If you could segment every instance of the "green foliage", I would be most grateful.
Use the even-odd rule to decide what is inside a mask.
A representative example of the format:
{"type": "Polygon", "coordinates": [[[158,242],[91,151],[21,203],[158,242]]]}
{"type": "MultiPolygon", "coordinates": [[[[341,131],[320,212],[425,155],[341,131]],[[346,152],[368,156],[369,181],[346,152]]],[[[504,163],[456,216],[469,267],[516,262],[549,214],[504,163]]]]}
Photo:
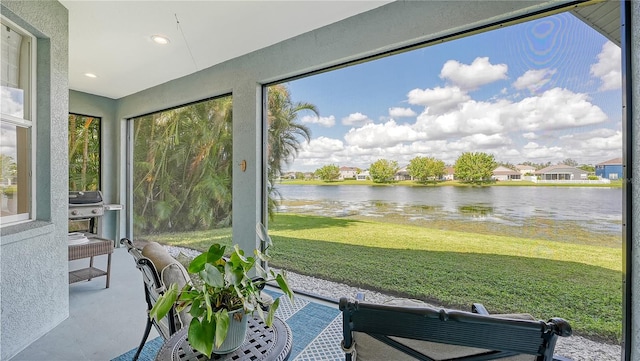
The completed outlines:
{"type": "Polygon", "coordinates": [[[331,165],[326,165],[320,168],[315,171],[315,175],[321,179],[322,180],[326,182],[338,180],[340,176],[340,171],[338,166],[333,164],[331,165]]]}
{"type": "MultiPolygon", "coordinates": [[[[178,108],[134,119],[134,232],[144,233],[209,229],[231,225],[232,181],[232,100],[230,96],[205,101],[178,108]]],[[[311,104],[293,102],[286,85],[269,86],[268,99],[268,144],[267,148],[268,170],[268,214],[273,214],[280,196],[273,186],[276,179],[280,176],[283,165],[293,160],[300,149],[302,141],[310,141],[309,129],[297,120],[299,112],[307,110],[317,115],[317,109],[311,104]]]]}
{"type": "MultiPolygon", "coordinates": [[[[219,347],[224,342],[231,322],[229,312],[241,310],[246,313],[257,313],[269,327],[272,323],[273,316],[279,305],[279,301],[271,304],[266,315],[262,309],[265,305],[261,297],[261,289],[268,282],[275,281],[284,293],[293,301],[293,294],[284,275],[271,270],[267,271],[260,266],[259,260],[268,260],[267,254],[254,249],[254,257],[248,257],[236,244],[229,256],[225,259],[225,246],[215,243],[207,250],[192,260],[188,267],[188,273],[197,274],[202,283],[198,287],[188,283],[181,291],[173,284],[166,293],[159,298],[150,312],[150,317],[158,320],[164,318],[175,303],[177,313],[187,308],[193,317],[188,330],[189,342],[197,350],[206,355],[210,355],[214,347],[219,347]],[[250,277],[252,272],[257,273],[257,278],[250,277]]],[[[271,243],[265,229],[260,236],[267,239],[267,245],[271,243]]]]}
{"type": "Polygon", "coordinates": [[[81,115],[69,114],[68,142],[69,154],[69,189],[77,191],[92,190],[98,190],[100,186],[100,119],[81,115]]]}
{"type": "Polygon", "coordinates": [[[203,230],[231,224],[232,124],[232,97],[223,97],[134,119],[134,174],[133,178],[134,212],[135,232],[143,233],[192,230],[196,229],[203,230]]]}
{"type": "Polygon", "coordinates": [[[295,179],[300,180],[304,180],[305,178],[304,173],[302,172],[295,172],[295,179]]]}
{"type": "Polygon", "coordinates": [[[267,124],[268,128],[267,147],[267,161],[268,199],[267,208],[269,217],[273,217],[280,195],[274,187],[275,181],[281,176],[283,167],[293,161],[301,148],[302,141],[310,142],[311,133],[309,128],[297,120],[299,114],[307,111],[319,117],[319,112],[315,105],[309,103],[292,101],[289,89],[283,84],[269,86],[267,93],[267,124]]]}
{"type": "Polygon", "coordinates": [[[583,164],[578,167],[578,168],[585,171],[589,173],[595,173],[595,166],[590,165],[586,164],[583,164]]]}
{"type": "Polygon", "coordinates": [[[445,165],[444,161],[436,159],[432,157],[421,157],[419,156],[412,159],[407,169],[409,173],[412,177],[420,182],[424,183],[430,180],[436,180],[440,179],[445,172],[445,165]]]}
{"type": "Polygon", "coordinates": [[[0,181],[5,181],[7,180],[14,181],[17,174],[17,165],[15,161],[12,157],[5,154],[0,154],[0,181]]]}
{"type": "Polygon", "coordinates": [[[493,155],[481,152],[465,152],[459,156],[454,165],[455,171],[455,178],[462,181],[476,183],[487,182],[491,181],[492,174],[497,164],[493,155]]]}
{"type": "Polygon", "coordinates": [[[559,163],[559,164],[563,164],[569,166],[576,167],[578,166],[578,162],[570,158],[568,158],[560,162],[559,163]]]}
{"type": "Polygon", "coordinates": [[[369,170],[370,176],[374,183],[390,183],[394,181],[394,177],[399,169],[397,161],[391,161],[384,159],[379,159],[370,166],[369,170]]]}
{"type": "Polygon", "coordinates": [[[14,194],[17,193],[17,186],[15,185],[10,185],[12,186],[8,186],[2,187],[0,188],[0,192],[8,197],[13,197],[14,194]]]}

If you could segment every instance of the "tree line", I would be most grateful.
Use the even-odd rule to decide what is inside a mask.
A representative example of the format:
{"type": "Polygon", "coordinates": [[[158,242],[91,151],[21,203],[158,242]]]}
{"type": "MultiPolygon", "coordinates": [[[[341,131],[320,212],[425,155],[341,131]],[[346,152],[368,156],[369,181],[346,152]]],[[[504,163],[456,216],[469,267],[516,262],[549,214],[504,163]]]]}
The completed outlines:
{"type": "MultiPolygon", "coordinates": [[[[458,181],[473,183],[482,183],[492,181],[493,171],[499,166],[504,166],[515,171],[516,167],[509,163],[500,163],[496,161],[494,155],[482,152],[463,152],[456,160],[454,166],[454,176],[458,181]]],[[[446,173],[447,166],[444,161],[431,157],[417,156],[411,160],[406,168],[409,175],[415,180],[421,183],[440,181],[446,173]]],[[[369,176],[374,183],[390,183],[395,181],[396,174],[401,170],[396,160],[379,159],[369,166],[369,176]]],[[[337,181],[340,177],[340,168],[336,165],[332,164],[323,166],[314,172],[314,176],[324,181],[337,181]]],[[[595,167],[588,165],[578,166],[578,161],[568,158],[557,164],[562,164],[577,167],[589,172],[593,172],[595,167]]],[[[550,166],[552,162],[542,163],[523,162],[522,165],[528,165],[538,170],[550,166]]]]}

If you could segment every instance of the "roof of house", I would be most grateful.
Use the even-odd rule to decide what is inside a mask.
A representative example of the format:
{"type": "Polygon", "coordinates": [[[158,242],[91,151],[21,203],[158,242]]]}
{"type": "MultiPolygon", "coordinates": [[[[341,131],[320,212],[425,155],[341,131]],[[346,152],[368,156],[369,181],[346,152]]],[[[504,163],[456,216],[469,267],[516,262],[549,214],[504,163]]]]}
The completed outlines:
{"type": "Polygon", "coordinates": [[[567,172],[576,173],[574,172],[585,173],[586,175],[587,172],[581,169],[563,164],[560,164],[556,165],[552,165],[548,167],[546,167],[534,173],[536,173],[537,174],[554,173],[563,172],[561,171],[567,172]]]}
{"type": "Polygon", "coordinates": [[[493,171],[493,175],[520,175],[520,172],[519,172],[503,166],[499,166],[493,171]]]}
{"type": "Polygon", "coordinates": [[[622,165],[622,158],[615,158],[596,164],[597,165],[622,165]]]}
{"type": "Polygon", "coordinates": [[[535,170],[536,168],[532,166],[528,165],[519,164],[519,165],[514,166],[519,170],[535,170]]]}
{"type": "Polygon", "coordinates": [[[340,171],[357,171],[357,168],[355,167],[350,167],[344,166],[339,168],[340,171]]]}

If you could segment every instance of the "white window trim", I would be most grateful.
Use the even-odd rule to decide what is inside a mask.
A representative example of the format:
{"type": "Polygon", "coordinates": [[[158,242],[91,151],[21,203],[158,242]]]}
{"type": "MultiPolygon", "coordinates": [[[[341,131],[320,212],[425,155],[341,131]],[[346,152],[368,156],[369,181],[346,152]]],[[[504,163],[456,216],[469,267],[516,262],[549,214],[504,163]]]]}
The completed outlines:
{"type": "Polygon", "coordinates": [[[37,111],[36,107],[37,101],[36,94],[37,78],[36,74],[37,68],[37,38],[32,34],[12,21],[3,16],[0,16],[1,23],[8,26],[14,31],[25,37],[29,42],[29,65],[28,98],[24,108],[28,108],[28,119],[20,118],[6,114],[0,113],[1,122],[29,128],[29,151],[30,155],[28,167],[28,185],[27,189],[30,206],[29,212],[25,213],[2,217],[0,219],[0,228],[36,220],[36,186],[35,169],[37,129],[37,111]]]}

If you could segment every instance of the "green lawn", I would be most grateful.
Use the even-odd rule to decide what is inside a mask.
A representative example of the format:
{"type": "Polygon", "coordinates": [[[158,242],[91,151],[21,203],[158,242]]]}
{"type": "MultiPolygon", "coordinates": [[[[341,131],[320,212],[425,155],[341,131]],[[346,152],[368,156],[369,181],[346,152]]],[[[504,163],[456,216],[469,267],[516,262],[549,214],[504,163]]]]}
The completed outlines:
{"type": "MultiPolygon", "coordinates": [[[[474,233],[434,229],[404,224],[290,214],[278,214],[269,226],[274,245],[271,249],[271,265],[299,273],[401,296],[422,299],[442,306],[468,309],[473,302],[483,303],[491,313],[516,312],[527,312],[540,319],[562,317],[570,321],[576,334],[610,342],[618,343],[621,337],[622,303],[622,253],[620,248],[474,233]]],[[[231,229],[215,231],[198,232],[176,235],[159,235],[143,238],[205,251],[214,240],[231,244],[231,229]]]]}

